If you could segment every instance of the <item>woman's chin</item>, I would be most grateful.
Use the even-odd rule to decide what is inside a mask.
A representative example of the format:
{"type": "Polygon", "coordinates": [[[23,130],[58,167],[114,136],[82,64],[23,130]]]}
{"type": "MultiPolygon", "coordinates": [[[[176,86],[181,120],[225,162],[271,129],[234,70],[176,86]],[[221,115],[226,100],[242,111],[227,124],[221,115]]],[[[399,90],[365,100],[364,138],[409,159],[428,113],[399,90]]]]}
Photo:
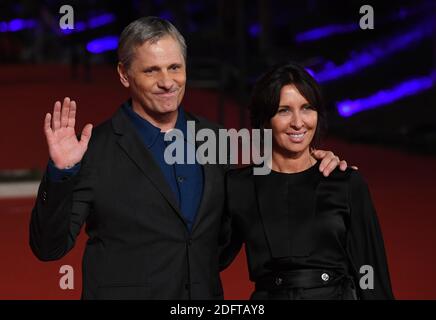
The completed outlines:
{"type": "Polygon", "coordinates": [[[309,145],[305,144],[293,144],[289,145],[289,143],[285,148],[288,153],[293,154],[301,154],[306,152],[310,152],[310,150],[309,145]]]}

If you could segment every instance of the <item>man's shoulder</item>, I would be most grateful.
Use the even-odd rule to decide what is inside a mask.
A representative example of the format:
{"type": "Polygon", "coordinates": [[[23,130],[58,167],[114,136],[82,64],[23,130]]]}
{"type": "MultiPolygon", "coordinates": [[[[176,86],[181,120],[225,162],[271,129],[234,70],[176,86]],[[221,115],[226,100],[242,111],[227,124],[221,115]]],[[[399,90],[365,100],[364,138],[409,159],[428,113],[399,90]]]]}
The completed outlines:
{"type": "Polygon", "coordinates": [[[92,137],[95,140],[99,141],[104,140],[120,131],[120,127],[122,129],[128,121],[126,116],[123,111],[122,106],[117,109],[113,115],[97,125],[93,128],[92,137]]]}
{"type": "Polygon", "coordinates": [[[109,133],[113,132],[112,125],[112,119],[110,118],[100,123],[93,128],[92,133],[92,139],[95,140],[100,140],[103,138],[107,137],[109,133]]]}

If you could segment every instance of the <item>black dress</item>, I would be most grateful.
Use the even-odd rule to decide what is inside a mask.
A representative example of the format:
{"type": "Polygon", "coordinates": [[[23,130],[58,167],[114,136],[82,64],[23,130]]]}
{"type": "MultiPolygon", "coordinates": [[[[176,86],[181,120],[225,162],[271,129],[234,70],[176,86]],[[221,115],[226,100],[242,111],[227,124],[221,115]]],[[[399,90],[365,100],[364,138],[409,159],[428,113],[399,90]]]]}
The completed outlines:
{"type": "Polygon", "coordinates": [[[231,238],[221,256],[222,266],[227,267],[245,243],[250,280],[256,283],[256,289],[250,298],[255,299],[393,299],[387,263],[381,231],[367,185],[358,171],[348,169],[344,172],[336,170],[326,179],[320,172],[317,164],[302,172],[289,174],[272,171],[269,175],[253,175],[253,167],[231,170],[227,176],[227,205],[231,223],[231,238]]]}

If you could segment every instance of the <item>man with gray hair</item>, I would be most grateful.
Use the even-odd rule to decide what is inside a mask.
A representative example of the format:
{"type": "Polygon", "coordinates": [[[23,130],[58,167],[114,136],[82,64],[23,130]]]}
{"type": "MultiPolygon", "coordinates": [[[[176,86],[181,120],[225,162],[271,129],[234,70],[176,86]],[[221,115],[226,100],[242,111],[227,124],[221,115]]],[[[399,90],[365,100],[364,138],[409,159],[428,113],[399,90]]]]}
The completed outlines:
{"type": "MultiPolygon", "coordinates": [[[[218,131],[218,126],[184,111],[180,105],[185,91],[186,79],[186,45],[182,36],[170,22],[156,17],[145,17],[132,22],[121,34],[118,51],[118,72],[122,85],[129,90],[131,98],[120,107],[113,117],[93,130],[91,124],[86,124],[78,140],[75,131],[76,102],[68,98],[56,102],[52,114],[46,113],[44,128],[50,159],[46,172],[41,182],[30,222],[30,245],[35,255],[43,261],[60,259],[72,249],[82,226],[86,223],[86,232],[89,237],[83,259],[83,299],[223,299],[223,292],[219,274],[219,248],[226,236],[222,233],[224,220],[224,178],[229,166],[216,164],[167,164],[164,160],[164,151],[167,145],[163,133],[176,128],[186,134],[187,121],[195,121],[196,129],[207,128],[218,131]]],[[[332,153],[320,151],[318,158],[322,159],[326,175],[340,163],[332,153]]],[[[184,148],[199,148],[185,141],[184,148]]],[[[341,167],[347,166],[343,161],[341,167]]]]}

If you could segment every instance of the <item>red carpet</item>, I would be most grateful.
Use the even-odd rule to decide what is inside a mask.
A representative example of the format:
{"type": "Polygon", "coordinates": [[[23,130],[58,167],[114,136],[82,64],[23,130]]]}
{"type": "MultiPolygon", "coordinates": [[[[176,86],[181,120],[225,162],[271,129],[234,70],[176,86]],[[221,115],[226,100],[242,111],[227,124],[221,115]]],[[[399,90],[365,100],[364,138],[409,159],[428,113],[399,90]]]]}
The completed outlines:
{"type": "MultiPolygon", "coordinates": [[[[412,155],[375,146],[353,145],[329,138],[324,147],[333,151],[351,164],[357,165],[369,184],[383,230],[390,268],[394,292],[398,299],[436,299],[436,280],[433,273],[436,268],[436,258],[433,253],[436,242],[436,234],[433,230],[436,223],[435,178],[436,158],[412,155]]],[[[87,121],[95,124],[109,117],[126,97],[126,93],[119,84],[114,71],[108,68],[97,68],[94,73],[93,82],[87,83],[69,80],[67,68],[55,66],[3,67],[0,79],[0,114],[2,121],[0,140],[2,155],[0,159],[0,169],[44,168],[47,158],[47,153],[42,130],[42,121],[45,113],[52,110],[53,99],[60,99],[67,95],[77,100],[79,128],[87,121]]],[[[80,263],[86,236],[82,233],[75,248],[63,260],[47,263],[39,262],[32,254],[28,245],[28,225],[33,199],[0,199],[0,256],[2,260],[0,267],[0,299],[76,299],[80,298],[81,284],[80,263]],[[75,271],[75,290],[60,290],[59,285],[59,268],[63,265],[72,265],[75,271]]],[[[245,257],[241,254],[231,267],[222,274],[224,283],[226,299],[247,299],[252,289],[246,270],[245,257]]],[[[213,91],[190,88],[183,103],[186,109],[213,120],[217,119],[217,95],[213,91]]],[[[228,99],[226,106],[226,127],[238,127],[238,107],[228,99]]]]}

